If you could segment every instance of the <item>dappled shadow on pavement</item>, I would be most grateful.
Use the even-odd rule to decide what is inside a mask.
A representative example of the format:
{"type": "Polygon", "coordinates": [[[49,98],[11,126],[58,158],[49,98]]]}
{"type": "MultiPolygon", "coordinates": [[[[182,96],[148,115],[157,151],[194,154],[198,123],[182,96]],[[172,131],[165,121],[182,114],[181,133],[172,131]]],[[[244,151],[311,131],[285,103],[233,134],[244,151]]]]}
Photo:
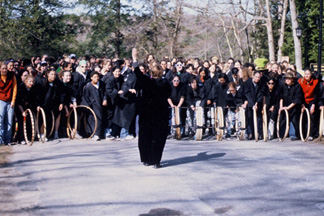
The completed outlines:
{"type": "Polygon", "coordinates": [[[173,166],[184,164],[193,163],[191,162],[205,161],[210,159],[222,157],[226,155],[226,153],[219,153],[208,155],[207,156],[207,152],[201,152],[194,156],[191,156],[179,158],[171,160],[164,161],[160,164],[164,167],[173,166]]]}

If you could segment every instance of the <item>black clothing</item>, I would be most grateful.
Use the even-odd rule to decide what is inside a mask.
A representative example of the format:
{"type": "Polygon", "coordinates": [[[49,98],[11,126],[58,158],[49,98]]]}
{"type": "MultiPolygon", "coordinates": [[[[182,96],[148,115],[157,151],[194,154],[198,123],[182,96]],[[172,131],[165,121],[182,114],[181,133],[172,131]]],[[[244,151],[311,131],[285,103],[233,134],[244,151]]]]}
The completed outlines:
{"type": "Polygon", "coordinates": [[[192,105],[196,107],[196,103],[197,101],[201,101],[199,105],[199,106],[204,107],[205,107],[206,103],[206,96],[205,87],[202,85],[198,85],[197,83],[197,88],[195,91],[191,86],[187,87],[186,92],[186,102],[188,106],[190,106],[192,105]]]}
{"type": "Polygon", "coordinates": [[[185,98],[186,94],[186,87],[181,83],[176,87],[172,85],[171,86],[171,93],[170,98],[173,104],[176,106],[179,104],[181,98],[185,98]]]}
{"type": "MultiPolygon", "coordinates": [[[[97,118],[97,129],[95,133],[96,136],[97,134],[100,138],[103,134],[101,133],[103,132],[102,123],[104,119],[103,113],[102,111],[103,107],[102,104],[105,99],[106,101],[105,90],[105,86],[103,82],[99,81],[98,84],[100,86],[95,86],[90,82],[85,85],[83,91],[82,100],[81,105],[84,105],[89,107],[94,111],[97,118]]],[[[90,113],[86,113],[89,114],[87,120],[86,133],[91,134],[93,133],[95,125],[94,116],[90,113]]]]}
{"type": "MultiPolygon", "coordinates": [[[[108,128],[112,128],[113,118],[117,123],[117,119],[115,119],[115,112],[116,106],[119,102],[120,104],[120,95],[118,95],[118,91],[121,90],[124,80],[122,76],[116,79],[114,76],[110,76],[106,81],[105,87],[105,91],[107,100],[107,126],[108,128]]],[[[114,136],[119,136],[119,133],[121,132],[115,131],[114,132],[114,136]]],[[[114,127],[117,128],[119,127],[114,127]]]]}
{"type": "Polygon", "coordinates": [[[303,93],[301,88],[298,82],[294,84],[290,86],[289,86],[285,84],[281,84],[280,91],[280,99],[283,99],[283,106],[286,107],[290,105],[291,103],[295,103],[295,104],[289,111],[288,109],[289,117],[289,121],[292,122],[296,132],[294,136],[299,137],[299,121],[301,109],[301,105],[303,100],[303,93]]]}
{"type": "Polygon", "coordinates": [[[152,164],[160,164],[161,159],[167,136],[168,132],[168,104],[167,100],[170,96],[171,92],[171,87],[169,83],[166,79],[152,79],[142,74],[138,67],[134,69],[137,77],[141,82],[142,91],[141,108],[139,115],[139,137],[138,142],[141,159],[142,162],[152,164]]]}

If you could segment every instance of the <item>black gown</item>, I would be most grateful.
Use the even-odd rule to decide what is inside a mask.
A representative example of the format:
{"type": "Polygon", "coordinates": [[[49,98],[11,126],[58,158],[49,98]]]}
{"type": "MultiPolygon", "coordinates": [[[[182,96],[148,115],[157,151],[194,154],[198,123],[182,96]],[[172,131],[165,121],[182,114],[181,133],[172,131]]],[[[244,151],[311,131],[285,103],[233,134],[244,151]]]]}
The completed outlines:
{"type": "MultiPolygon", "coordinates": [[[[97,88],[90,82],[85,85],[83,91],[82,100],[81,105],[85,105],[88,106],[94,111],[97,118],[97,129],[95,133],[95,135],[102,137],[103,128],[102,127],[102,123],[104,118],[102,110],[102,104],[105,99],[106,101],[105,90],[105,85],[102,81],[98,81],[99,87],[97,88]]],[[[86,113],[90,115],[88,115],[86,128],[85,128],[87,135],[92,134],[95,126],[94,116],[92,114],[88,113],[86,113]]]]}
{"type": "Polygon", "coordinates": [[[142,85],[142,90],[141,107],[139,115],[139,135],[138,144],[140,155],[141,161],[145,163],[152,164],[160,164],[161,159],[167,136],[168,132],[168,104],[167,100],[170,96],[171,92],[171,87],[169,82],[165,79],[152,79],[142,74],[138,67],[134,69],[137,77],[140,81],[142,85]]]}
{"type": "Polygon", "coordinates": [[[23,131],[23,117],[18,107],[18,104],[22,106],[24,111],[27,109],[31,109],[34,114],[36,114],[37,104],[38,99],[39,101],[39,94],[38,87],[34,86],[28,90],[23,82],[18,87],[17,92],[17,96],[16,103],[15,112],[18,122],[18,126],[17,141],[21,142],[24,138],[23,131]]]}

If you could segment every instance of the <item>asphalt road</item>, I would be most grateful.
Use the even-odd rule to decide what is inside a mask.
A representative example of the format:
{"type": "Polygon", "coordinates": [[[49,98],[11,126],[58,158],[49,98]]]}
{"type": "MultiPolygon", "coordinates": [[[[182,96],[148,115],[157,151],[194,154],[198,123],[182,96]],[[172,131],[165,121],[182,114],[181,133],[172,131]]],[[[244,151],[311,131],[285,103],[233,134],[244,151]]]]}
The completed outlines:
{"type": "Polygon", "coordinates": [[[163,168],[159,169],[144,166],[140,163],[136,140],[128,141],[104,141],[72,140],[63,139],[59,141],[51,141],[44,144],[36,142],[33,146],[24,146],[18,145],[12,147],[13,153],[9,158],[7,166],[0,168],[0,178],[1,189],[8,193],[7,199],[0,198],[0,215],[136,215],[147,216],[172,215],[324,215],[324,145],[317,143],[303,143],[299,141],[292,142],[288,140],[283,142],[273,141],[269,142],[239,141],[200,141],[202,142],[168,140],[165,149],[162,161],[163,168]]]}

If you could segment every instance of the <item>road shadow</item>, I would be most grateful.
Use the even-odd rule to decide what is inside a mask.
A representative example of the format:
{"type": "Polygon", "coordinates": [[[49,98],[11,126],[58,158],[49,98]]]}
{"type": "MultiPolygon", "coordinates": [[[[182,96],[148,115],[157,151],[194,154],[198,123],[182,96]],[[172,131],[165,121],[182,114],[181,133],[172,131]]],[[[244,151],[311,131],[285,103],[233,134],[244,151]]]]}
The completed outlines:
{"type": "Polygon", "coordinates": [[[226,155],[226,153],[217,153],[209,155],[207,155],[207,152],[201,152],[194,156],[191,156],[179,158],[171,160],[169,160],[161,162],[161,165],[164,167],[174,166],[179,165],[191,163],[193,162],[204,161],[211,159],[216,158],[222,157],[226,155]]]}

